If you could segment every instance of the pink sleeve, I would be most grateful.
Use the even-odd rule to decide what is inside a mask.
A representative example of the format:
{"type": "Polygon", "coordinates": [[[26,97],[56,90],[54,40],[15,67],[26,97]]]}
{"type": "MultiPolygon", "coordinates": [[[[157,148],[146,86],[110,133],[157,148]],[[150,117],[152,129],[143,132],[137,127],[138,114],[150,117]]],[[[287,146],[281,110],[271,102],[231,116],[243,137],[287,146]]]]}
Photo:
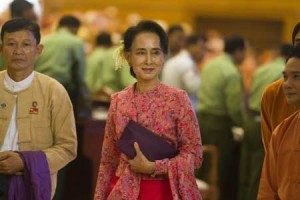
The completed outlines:
{"type": "Polygon", "coordinates": [[[116,108],[116,103],[115,99],[111,99],[111,104],[109,110],[108,118],[106,123],[105,132],[102,150],[102,155],[99,169],[95,192],[94,197],[95,200],[105,200],[109,194],[110,190],[110,184],[115,175],[116,169],[118,165],[119,161],[119,153],[116,146],[115,135],[115,131],[114,116],[116,108]]]}

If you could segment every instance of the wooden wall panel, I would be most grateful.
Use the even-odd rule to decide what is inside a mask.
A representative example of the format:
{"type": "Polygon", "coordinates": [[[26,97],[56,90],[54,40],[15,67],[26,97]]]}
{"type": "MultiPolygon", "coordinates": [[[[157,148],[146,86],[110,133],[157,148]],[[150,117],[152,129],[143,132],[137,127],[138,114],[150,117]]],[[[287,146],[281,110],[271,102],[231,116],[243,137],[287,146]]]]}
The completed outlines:
{"type": "Polygon", "coordinates": [[[281,40],[286,41],[290,41],[291,30],[296,22],[300,21],[300,14],[299,10],[300,4],[300,0],[219,0],[149,0],[99,0],[44,0],[46,14],[52,10],[66,11],[75,10],[79,10],[102,9],[108,6],[115,6],[119,8],[121,18],[127,17],[128,13],[137,12],[144,18],[153,19],[162,19],[169,23],[173,23],[188,22],[195,26],[197,17],[231,18],[235,18],[249,20],[256,20],[282,22],[283,24],[283,29],[281,35],[281,40]]]}

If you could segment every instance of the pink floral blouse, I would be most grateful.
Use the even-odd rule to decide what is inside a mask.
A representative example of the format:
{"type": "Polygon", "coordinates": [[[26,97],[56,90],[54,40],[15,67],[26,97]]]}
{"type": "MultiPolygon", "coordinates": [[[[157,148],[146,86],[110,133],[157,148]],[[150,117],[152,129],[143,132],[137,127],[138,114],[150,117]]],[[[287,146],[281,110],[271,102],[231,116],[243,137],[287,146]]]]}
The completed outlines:
{"type": "Polygon", "coordinates": [[[169,87],[160,83],[157,87],[150,91],[142,93],[135,93],[135,83],[122,91],[112,95],[110,108],[105,130],[105,134],[102,151],[102,157],[99,169],[97,182],[94,199],[99,200],[113,199],[136,200],[139,194],[139,189],[140,179],[169,179],[171,189],[174,200],[200,200],[201,196],[196,184],[194,174],[194,169],[200,167],[202,163],[202,145],[198,123],[187,95],[184,91],[169,87]],[[134,120],[157,134],[178,148],[179,154],[175,157],[171,159],[156,160],[156,177],[153,178],[149,175],[136,173],[131,170],[125,154],[121,153],[117,150],[117,144],[122,132],[130,119],[134,120]],[[119,179],[110,193],[110,183],[116,175],[119,179]]]}

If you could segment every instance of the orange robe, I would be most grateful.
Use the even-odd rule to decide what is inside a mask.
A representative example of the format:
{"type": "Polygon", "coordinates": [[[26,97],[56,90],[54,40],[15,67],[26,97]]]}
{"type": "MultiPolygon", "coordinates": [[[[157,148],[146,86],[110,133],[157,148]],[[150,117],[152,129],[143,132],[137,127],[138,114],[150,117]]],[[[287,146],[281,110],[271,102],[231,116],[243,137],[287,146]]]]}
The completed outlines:
{"type": "Polygon", "coordinates": [[[258,200],[298,200],[300,197],[300,138],[299,130],[300,126],[300,110],[283,121],[274,131],[271,139],[269,148],[266,155],[261,176],[259,189],[258,196],[258,200]]]}
{"type": "Polygon", "coordinates": [[[283,79],[281,79],[271,84],[265,89],[261,102],[261,119],[262,137],[265,150],[266,151],[267,151],[271,137],[272,133],[278,124],[279,124],[286,118],[295,112],[297,109],[296,107],[287,103],[285,96],[282,89],[283,79]]]}

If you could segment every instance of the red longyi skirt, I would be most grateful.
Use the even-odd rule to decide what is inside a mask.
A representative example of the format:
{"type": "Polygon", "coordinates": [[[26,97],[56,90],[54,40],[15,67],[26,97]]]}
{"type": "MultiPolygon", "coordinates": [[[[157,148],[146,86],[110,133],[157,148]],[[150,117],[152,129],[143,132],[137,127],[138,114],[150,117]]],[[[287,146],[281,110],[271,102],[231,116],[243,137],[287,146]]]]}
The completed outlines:
{"type": "MultiPolygon", "coordinates": [[[[138,198],[138,200],[173,200],[172,195],[171,189],[170,187],[169,180],[141,180],[140,187],[140,192],[138,198]]],[[[117,177],[116,177],[112,180],[111,185],[111,191],[119,179],[118,177],[117,177]]]]}

